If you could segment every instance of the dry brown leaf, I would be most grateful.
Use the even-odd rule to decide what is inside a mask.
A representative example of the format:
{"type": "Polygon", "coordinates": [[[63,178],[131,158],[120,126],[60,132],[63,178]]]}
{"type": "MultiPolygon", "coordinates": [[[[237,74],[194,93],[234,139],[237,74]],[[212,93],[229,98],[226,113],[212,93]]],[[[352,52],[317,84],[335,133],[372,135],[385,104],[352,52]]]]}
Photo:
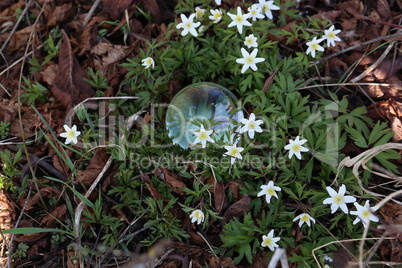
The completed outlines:
{"type": "Polygon", "coordinates": [[[50,61],[44,66],[43,71],[39,72],[40,76],[41,76],[41,80],[45,82],[49,85],[53,85],[54,84],[54,80],[57,74],[58,70],[58,66],[52,61],[50,61]]]}
{"type": "Polygon", "coordinates": [[[80,256],[78,255],[80,254],[79,251],[73,250],[66,252],[67,260],[67,268],[79,268],[79,260],[78,262],[80,256]]]}
{"type": "Polygon", "coordinates": [[[234,200],[238,201],[241,198],[240,193],[240,186],[244,186],[244,183],[240,181],[230,181],[228,184],[231,191],[232,197],[233,195],[234,200]]]}
{"type": "Polygon", "coordinates": [[[324,19],[328,19],[328,20],[333,22],[336,21],[341,14],[343,12],[340,10],[330,10],[332,11],[320,12],[312,16],[314,18],[324,19]]]}
{"type": "Polygon", "coordinates": [[[141,0],[141,2],[143,2],[146,8],[150,11],[153,16],[153,18],[157,21],[159,21],[159,8],[157,2],[154,0],[141,0]]]}
{"type": "Polygon", "coordinates": [[[402,57],[395,58],[395,62],[393,59],[386,60],[381,63],[374,72],[375,77],[380,80],[383,80],[388,79],[396,75],[402,68],[402,57]]]}
{"type": "Polygon", "coordinates": [[[57,223],[58,223],[57,220],[61,221],[63,222],[66,215],[67,210],[67,206],[66,204],[62,204],[54,209],[52,212],[41,220],[41,226],[48,227],[46,228],[51,228],[56,227],[57,223]]]}
{"type": "Polygon", "coordinates": [[[63,5],[57,6],[55,7],[52,13],[49,17],[49,19],[47,25],[49,27],[53,27],[57,25],[62,23],[75,14],[75,10],[72,3],[68,3],[63,5]]]}
{"type": "MultiPolygon", "coordinates": [[[[9,229],[13,227],[12,221],[15,219],[16,215],[14,206],[12,202],[10,202],[2,189],[0,189],[0,228],[1,230],[5,230],[9,229]]],[[[5,235],[7,241],[9,239],[11,235],[5,235]]],[[[0,242],[2,242],[4,238],[0,236],[0,242]]]]}
{"type": "Polygon", "coordinates": [[[225,191],[224,183],[222,181],[220,182],[216,182],[215,186],[214,187],[214,203],[216,211],[219,214],[228,207],[228,200],[226,196],[225,191]]]}
{"type": "Polygon", "coordinates": [[[49,239],[45,238],[43,238],[33,244],[29,249],[26,254],[28,258],[34,258],[34,256],[42,255],[42,254],[45,248],[46,252],[48,249],[49,239]]]}
{"type": "Polygon", "coordinates": [[[168,185],[171,190],[179,194],[183,194],[183,192],[182,190],[187,187],[180,179],[178,175],[177,174],[173,174],[169,172],[163,167],[158,167],[154,172],[154,174],[160,178],[168,185]]]}
{"type": "Polygon", "coordinates": [[[7,49],[7,54],[11,54],[16,51],[21,50],[25,48],[28,40],[34,28],[34,25],[30,25],[20,30],[16,31],[10,39],[7,49]]]}
{"type": "Polygon", "coordinates": [[[104,9],[103,9],[105,13],[110,15],[113,20],[120,18],[121,14],[128,8],[133,0],[102,0],[103,5],[104,9]]]}
{"type": "Polygon", "coordinates": [[[90,97],[94,94],[94,90],[92,88],[89,83],[84,80],[85,76],[84,72],[83,72],[79,63],[75,57],[72,50],[70,42],[67,35],[64,30],[62,30],[63,36],[63,41],[60,52],[59,59],[58,72],[56,77],[54,80],[54,85],[51,89],[53,94],[67,109],[71,109],[75,105],[79,103],[85,99],[90,97]]]}
{"type": "Polygon", "coordinates": [[[242,216],[248,211],[250,202],[250,197],[247,195],[243,195],[241,199],[238,201],[232,204],[225,212],[223,216],[224,218],[222,224],[224,225],[229,222],[229,221],[235,217],[240,217],[242,216]]]}
{"type": "Polygon", "coordinates": [[[380,15],[381,15],[383,20],[387,20],[392,17],[390,7],[387,0],[381,0],[377,1],[377,10],[380,15]]]}
{"type": "Polygon", "coordinates": [[[99,43],[95,46],[91,48],[91,54],[95,54],[96,55],[101,56],[101,63],[97,62],[96,66],[97,68],[96,69],[100,71],[102,75],[107,75],[107,72],[109,68],[109,65],[116,63],[123,59],[132,51],[132,47],[119,45],[113,45],[108,43],[102,42],[100,43],[99,43]]]}
{"type": "Polygon", "coordinates": [[[80,48],[81,48],[79,55],[80,56],[90,51],[93,47],[97,45],[98,41],[97,39],[98,37],[98,24],[103,21],[104,21],[108,20],[106,16],[97,16],[93,18],[89,21],[89,22],[85,27],[81,36],[80,48]]]}
{"type": "MultiPolygon", "coordinates": [[[[42,197],[50,196],[54,196],[56,197],[60,196],[61,192],[57,189],[53,187],[46,187],[39,190],[42,197]]],[[[26,206],[26,209],[27,211],[33,208],[33,207],[40,199],[39,194],[37,193],[33,196],[31,196],[26,206]]],[[[21,207],[23,207],[27,198],[25,197],[26,198],[21,198],[19,203],[21,207]]]]}
{"type": "Polygon", "coordinates": [[[95,153],[91,160],[89,165],[87,166],[85,170],[77,170],[77,177],[76,182],[77,184],[81,184],[81,183],[87,186],[91,185],[91,184],[96,178],[103,169],[109,157],[108,156],[106,152],[107,152],[105,148],[98,148],[95,153]]]}
{"type": "Polygon", "coordinates": [[[394,133],[394,135],[392,141],[394,142],[398,142],[402,140],[402,123],[400,119],[396,117],[394,117],[391,121],[391,129],[394,133]]]}
{"type": "Polygon", "coordinates": [[[151,194],[154,198],[158,200],[162,200],[161,194],[157,191],[157,189],[153,186],[149,177],[146,173],[145,175],[141,170],[141,178],[142,180],[146,185],[151,194]]]}

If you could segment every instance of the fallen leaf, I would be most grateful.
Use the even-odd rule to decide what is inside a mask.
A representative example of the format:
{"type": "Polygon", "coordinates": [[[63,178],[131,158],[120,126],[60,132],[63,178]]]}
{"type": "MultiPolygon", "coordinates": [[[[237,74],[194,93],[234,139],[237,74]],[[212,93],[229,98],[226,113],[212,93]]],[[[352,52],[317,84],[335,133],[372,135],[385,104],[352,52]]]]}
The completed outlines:
{"type": "Polygon", "coordinates": [[[389,60],[384,60],[377,68],[374,72],[375,77],[380,80],[384,80],[390,78],[398,73],[402,68],[402,57],[399,57],[395,59],[395,61],[391,59],[389,60]]]}
{"type": "Polygon", "coordinates": [[[153,17],[156,21],[159,21],[159,8],[157,2],[154,0],[142,0],[147,10],[149,10],[153,17]]]}
{"type": "MultiPolygon", "coordinates": [[[[7,197],[2,189],[0,189],[0,230],[5,230],[9,229],[13,227],[12,223],[16,216],[15,209],[13,203],[9,201],[7,197]]],[[[7,241],[8,243],[11,235],[3,235],[5,236],[7,241]]],[[[3,241],[3,237],[0,237],[0,242],[3,241]]]]}
{"type": "Polygon", "coordinates": [[[77,177],[76,182],[77,184],[81,184],[81,183],[87,186],[91,185],[91,184],[96,178],[103,169],[109,157],[106,152],[108,151],[104,148],[98,148],[90,161],[89,165],[87,166],[85,170],[77,170],[77,177]]]}
{"type": "Polygon", "coordinates": [[[211,255],[209,259],[208,260],[208,267],[211,268],[219,268],[221,267],[221,263],[220,258],[216,255],[211,255]]]}
{"type": "Polygon", "coordinates": [[[229,183],[228,184],[231,191],[232,197],[233,195],[234,200],[238,201],[241,197],[240,196],[240,188],[241,186],[245,186],[243,182],[239,181],[229,181],[229,183]]]}
{"type": "MultiPolygon", "coordinates": [[[[53,196],[57,197],[60,196],[61,192],[57,189],[53,187],[46,187],[41,189],[40,190],[40,195],[43,197],[49,196],[53,196]]],[[[28,210],[32,209],[35,204],[40,200],[39,193],[34,194],[36,195],[30,197],[25,209],[28,211],[28,210]]],[[[21,198],[19,203],[22,208],[24,206],[27,199],[27,197],[23,197],[25,198],[21,198]]]]}
{"type": "Polygon", "coordinates": [[[48,250],[49,239],[45,238],[35,241],[35,242],[29,249],[26,253],[27,257],[31,259],[32,258],[34,258],[39,255],[42,255],[43,252],[48,250]]]}
{"type": "Polygon", "coordinates": [[[49,17],[47,24],[48,27],[53,27],[57,25],[62,23],[75,14],[75,10],[72,3],[69,3],[54,7],[52,14],[49,17]]]}
{"type": "Polygon", "coordinates": [[[265,251],[257,254],[255,254],[253,255],[252,264],[248,267],[253,268],[266,268],[267,266],[266,261],[267,263],[267,257],[268,252],[265,251]]]}
{"type": "Polygon", "coordinates": [[[314,18],[319,18],[324,20],[326,19],[333,22],[336,21],[341,14],[343,12],[340,10],[330,10],[332,11],[320,12],[312,16],[314,18]]]}
{"type": "Polygon", "coordinates": [[[146,185],[151,194],[155,199],[160,200],[162,199],[161,195],[154,186],[153,186],[149,177],[146,173],[145,175],[141,170],[141,178],[142,180],[146,185]]]}
{"type": "Polygon", "coordinates": [[[78,261],[80,257],[79,255],[80,253],[79,251],[72,249],[74,250],[69,251],[66,253],[67,259],[67,268],[79,268],[79,261],[78,261]]]}
{"type": "Polygon", "coordinates": [[[110,17],[114,20],[119,19],[124,10],[128,9],[128,8],[133,0],[102,0],[103,5],[103,9],[105,13],[110,15],[110,17]]]}
{"type": "Polygon", "coordinates": [[[388,1],[384,0],[379,0],[381,1],[377,1],[377,9],[378,13],[382,16],[382,20],[387,20],[392,17],[391,14],[390,5],[389,7],[388,1]]]}
{"type": "Polygon", "coordinates": [[[49,85],[53,85],[54,84],[54,80],[57,74],[58,70],[58,66],[52,61],[50,61],[44,66],[43,71],[39,72],[40,76],[41,76],[41,80],[45,82],[49,85]]]}
{"type": "Polygon", "coordinates": [[[242,216],[248,211],[250,202],[250,198],[249,196],[244,194],[240,200],[232,204],[225,212],[223,216],[224,218],[222,224],[224,225],[229,222],[229,221],[235,217],[240,217],[242,216]]]}
{"type": "Polygon", "coordinates": [[[57,220],[63,222],[66,215],[67,210],[67,206],[66,204],[62,204],[54,209],[51,213],[44,217],[41,221],[41,226],[44,226],[48,228],[55,228],[58,222],[57,220]]]}
{"type": "Polygon", "coordinates": [[[54,85],[51,90],[54,95],[68,110],[85,99],[91,97],[95,93],[89,83],[84,80],[85,76],[84,72],[83,72],[79,63],[75,57],[72,50],[68,37],[64,30],[62,30],[63,36],[63,41],[60,52],[59,59],[58,72],[54,81],[54,85]]]}
{"type": "Polygon", "coordinates": [[[400,119],[396,117],[394,117],[391,121],[391,129],[394,133],[393,140],[393,142],[400,142],[402,139],[402,123],[400,119]]]}
{"type": "Polygon", "coordinates": [[[390,225],[401,225],[402,223],[402,205],[393,202],[389,202],[384,205],[384,206],[380,208],[379,212],[383,217],[386,223],[390,225]]]}
{"type": "Polygon", "coordinates": [[[99,65],[98,63],[97,69],[100,70],[102,75],[106,75],[109,65],[116,63],[123,59],[132,51],[132,47],[119,45],[115,45],[103,42],[101,42],[91,48],[91,54],[93,54],[103,57],[99,65]]]}
{"type": "Polygon", "coordinates": [[[85,53],[90,51],[93,47],[97,45],[98,41],[98,26],[100,22],[108,20],[106,16],[97,16],[93,18],[89,21],[89,22],[85,27],[83,31],[81,36],[80,49],[79,56],[83,55],[85,53]]]}
{"type": "MultiPolygon", "coordinates": [[[[27,41],[29,38],[31,34],[34,29],[34,25],[30,25],[20,30],[16,31],[10,39],[9,43],[7,47],[7,53],[11,55],[12,53],[16,51],[25,49],[27,41]]],[[[40,30],[37,27],[36,30],[40,30]]]]}
{"type": "Polygon", "coordinates": [[[153,173],[160,178],[168,185],[171,190],[179,194],[183,194],[183,192],[182,190],[187,187],[182,181],[180,181],[179,177],[177,174],[173,174],[169,172],[163,167],[158,167],[153,173]]]}
{"type": "Polygon", "coordinates": [[[216,211],[219,214],[228,207],[228,200],[226,196],[225,191],[224,183],[222,181],[220,182],[216,182],[215,186],[214,187],[214,203],[216,211]]]}

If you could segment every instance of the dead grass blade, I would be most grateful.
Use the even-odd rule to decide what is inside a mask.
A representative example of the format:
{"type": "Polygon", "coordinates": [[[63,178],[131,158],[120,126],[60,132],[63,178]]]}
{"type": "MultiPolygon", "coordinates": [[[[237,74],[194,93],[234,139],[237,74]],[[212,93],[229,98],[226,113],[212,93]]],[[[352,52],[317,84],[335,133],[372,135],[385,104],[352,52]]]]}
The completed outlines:
{"type": "MultiPolygon", "coordinates": [[[[390,179],[397,180],[398,182],[402,182],[402,177],[395,176],[391,176],[380,172],[372,171],[367,168],[366,163],[378,154],[386,150],[391,149],[395,149],[402,150],[402,144],[398,143],[388,143],[383,145],[377,146],[362,153],[353,158],[347,157],[341,161],[338,167],[338,172],[335,178],[335,182],[336,181],[339,173],[343,167],[353,167],[353,173],[357,179],[359,185],[363,191],[374,196],[384,198],[385,196],[381,194],[375,193],[365,188],[360,180],[358,171],[360,166],[364,169],[369,171],[379,176],[384,177],[390,179]]],[[[395,202],[402,205],[402,202],[398,201],[399,200],[391,199],[395,202]]]]}

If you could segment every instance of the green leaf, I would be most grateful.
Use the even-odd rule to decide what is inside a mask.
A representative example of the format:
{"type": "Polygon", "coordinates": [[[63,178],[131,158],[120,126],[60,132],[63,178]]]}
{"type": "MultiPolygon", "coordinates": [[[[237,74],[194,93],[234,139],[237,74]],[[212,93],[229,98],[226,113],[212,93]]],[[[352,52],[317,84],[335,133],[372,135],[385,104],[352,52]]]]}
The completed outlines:
{"type": "Polygon", "coordinates": [[[363,148],[367,148],[368,146],[366,140],[360,132],[355,129],[350,127],[346,127],[345,130],[350,134],[352,139],[353,139],[356,146],[363,148]]]}
{"type": "Polygon", "coordinates": [[[30,234],[34,233],[53,232],[60,233],[68,235],[71,235],[71,233],[63,230],[54,228],[50,228],[46,229],[47,228],[28,227],[25,227],[21,228],[17,228],[0,231],[4,234],[30,234]]]}

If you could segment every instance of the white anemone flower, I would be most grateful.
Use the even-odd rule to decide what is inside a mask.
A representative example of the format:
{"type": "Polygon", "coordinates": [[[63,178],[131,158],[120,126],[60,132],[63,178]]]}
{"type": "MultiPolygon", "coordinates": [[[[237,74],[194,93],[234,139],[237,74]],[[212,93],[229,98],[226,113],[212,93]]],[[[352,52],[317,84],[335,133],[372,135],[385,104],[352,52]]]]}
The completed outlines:
{"type": "Polygon", "coordinates": [[[275,247],[280,247],[275,243],[277,242],[281,239],[278,237],[274,237],[274,230],[272,230],[267,234],[269,235],[263,235],[262,240],[263,240],[261,244],[262,247],[269,247],[270,250],[273,251],[275,250],[275,247]]]}
{"type": "Polygon", "coordinates": [[[269,204],[271,200],[272,196],[278,198],[276,191],[281,191],[281,188],[277,186],[274,186],[274,182],[272,181],[271,181],[267,184],[269,185],[263,185],[259,188],[263,189],[257,194],[257,198],[258,197],[265,195],[266,197],[266,202],[269,204]]]}
{"type": "Polygon", "coordinates": [[[263,19],[265,17],[262,13],[261,10],[262,9],[258,7],[258,4],[254,4],[248,8],[248,11],[250,15],[251,13],[251,17],[253,21],[256,21],[256,19],[263,19]]]}
{"type": "Polygon", "coordinates": [[[314,37],[312,41],[306,43],[308,47],[307,51],[306,52],[307,56],[310,52],[313,58],[315,58],[316,51],[324,51],[324,48],[320,45],[319,44],[325,39],[323,38],[317,40],[317,37],[314,37]]]}
{"type": "Polygon", "coordinates": [[[353,223],[354,225],[361,221],[362,221],[364,227],[366,228],[366,226],[371,222],[369,221],[378,222],[379,220],[380,219],[371,212],[373,212],[379,208],[376,207],[370,208],[369,201],[370,200],[367,200],[364,206],[364,207],[359,204],[356,202],[354,202],[354,206],[356,207],[357,211],[351,211],[350,214],[357,216],[353,223]]]}
{"type": "Polygon", "coordinates": [[[252,34],[251,34],[245,38],[244,44],[249,48],[254,47],[258,47],[257,41],[257,37],[256,37],[252,34]]]}
{"type": "Polygon", "coordinates": [[[213,20],[213,23],[218,23],[222,18],[222,11],[218,9],[211,9],[210,11],[212,15],[208,17],[210,18],[209,19],[213,20]]]}
{"type": "Polygon", "coordinates": [[[242,33],[243,27],[244,26],[252,26],[250,22],[247,21],[248,18],[251,17],[251,14],[243,14],[241,9],[239,6],[237,9],[237,15],[228,13],[228,17],[229,15],[233,21],[227,26],[230,27],[237,26],[237,28],[240,34],[242,33]]]}
{"type": "Polygon", "coordinates": [[[195,210],[191,213],[190,218],[192,223],[197,222],[197,224],[199,224],[204,221],[204,214],[201,210],[197,209],[198,210],[195,210]]]}
{"type": "Polygon", "coordinates": [[[201,127],[198,131],[194,131],[193,133],[196,137],[194,144],[200,143],[202,144],[202,148],[205,148],[206,146],[206,142],[208,141],[212,143],[216,142],[209,136],[212,134],[213,130],[205,130],[203,125],[201,125],[201,127]]]}
{"type": "Polygon", "coordinates": [[[152,57],[148,57],[142,60],[142,66],[146,67],[144,68],[147,69],[152,66],[152,70],[154,68],[155,64],[155,63],[152,57]]]}
{"type": "Polygon", "coordinates": [[[258,51],[258,49],[256,48],[250,53],[249,53],[243,48],[241,48],[241,51],[243,58],[236,59],[236,62],[242,64],[244,64],[242,68],[241,73],[243,73],[249,68],[250,68],[254,71],[256,71],[258,69],[256,65],[256,64],[265,60],[264,58],[256,58],[258,51]]]}
{"type": "Polygon", "coordinates": [[[60,134],[61,137],[66,138],[65,144],[70,144],[70,142],[74,142],[72,143],[75,144],[78,142],[77,138],[80,134],[82,132],[78,131],[76,125],[73,125],[72,129],[71,127],[70,129],[68,125],[65,125],[63,126],[66,132],[60,134]]]}
{"type": "Polygon", "coordinates": [[[324,34],[323,38],[327,40],[327,47],[330,47],[331,45],[335,46],[335,41],[341,41],[341,39],[337,36],[336,35],[342,31],[334,29],[334,28],[333,24],[329,29],[324,31],[325,36],[324,34]]]}
{"type": "Polygon", "coordinates": [[[236,158],[241,159],[242,159],[242,157],[240,153],[241,152],[245,149],[241,147],[235,147],[237,146],[236,143],[231,146],[224,146],[224,148],[228,151],[223,155],[230,156],[231,158],[231,164],[233,164],[235,162],[236,158]]]}
{"type": "Polygon", "coordinates": [[[263,15],[264,13],[266,17],[270,19],[273,19],[272,11],[270,10],[280,10],[280,7],[275,5],[273,1],[259,0],[259,4],[257,4],[260,9],[261,7],[261,11],[263,15]]]}
{"type": "Polygon", "coordinates": [[[215,0],[215,2],[217,5],[221,5],[221,0],[215,0]]]}
{"type": "Polygon", "coordinates": [[[301,227],[305,222],[310,228],[311,224],[310,222],[311,220],[314,224],[316,222],[315,219],[308,214],[307,213],[303,213],[294,218],[293,222],[297,221],[298,219],[299,221],[299,223],[298,224],[300,229],[301,227]]]}
{"type": "Polygon", "coordinates": [[[356,201],[356,198],[352,196],[345,196],[346,190],[345,184],[341,184],[343,185],[339,188],[339,192],[336,192],[335,190],[328,186],[326,188],[331,197],[330,198],[326,198],[323,202],[323,204],[331,204],[331,212],[332,214],[336,212],[339,208],[346,214],[348,214],[348,209],[346,204],[348,203],[352,203],[356,201]]]}
{"type": "Polygon", "coordinates": [[[249,137],[252,139],[254,138],[255,131],[256,132],[261,133],[262,131],[261,127],[259,125],[263,123],[263,121],[261,120],[255,120],[255,114],[253,113],[251,113],[249,119],[241,119],[241,123],[245,124],[244,125],[241,129],[240,132],[243,133],[248,132],[249,137]]]}
{"type": "Polygon", "coordinates": [[[195,10],[196,18],[199,19],[203,17],[205,12],[205,9],[201,9],[200,7],[196,7],[195,10]]]}
{"type": "Polygon", "coordinates": [[[199,27],[201,23],[199,22],[194,23],[193,21],[196,14],[192,13],[188,18],[183,14],[180,15],[182,22],[177,25],[176,28],[178,29],[183,28],[183,30],[181,33],[182,36],[184,36],[188,34],[189,31],[194,37],[198,36],[197,30],[195,28],[199,27]]]}
{"type": "Polygon", "coordinates": [[[294,154],[299,160],[301,160],[301,152],[307,152],[309,151],[308,148],[303,147],[302,145],[307,141],[306,139],[300,140],[298,135],[295,140],[290,139],[289,142],[289,144],[284,147],[285,150],[289,150],[289,159],[291,159],[294,154]]]}

